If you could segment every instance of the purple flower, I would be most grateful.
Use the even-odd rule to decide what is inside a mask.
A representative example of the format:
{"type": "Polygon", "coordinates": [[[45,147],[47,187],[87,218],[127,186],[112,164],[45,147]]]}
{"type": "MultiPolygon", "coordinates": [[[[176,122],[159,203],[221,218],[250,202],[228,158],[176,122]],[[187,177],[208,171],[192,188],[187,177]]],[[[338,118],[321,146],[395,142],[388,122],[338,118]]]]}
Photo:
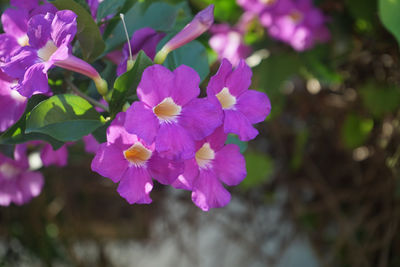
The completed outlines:
{"type": "Polygon", "coordinates": [[[54,150],[50,144],[46,143],[43,148],[42,148],[40,153],[40,157],[44,166],[57,165],[55,166],[63,167],[67,165],[68,155],[67,143],[59,148],[60,149],[54,150]]]}
{"type": "Polygon", "coordinates": [[[0,71],[0,107],[1,111],[0,112],[0,132],[5,130],[16,122],[20,118],[24,111],[26,106],[27,100],[26,98],[22,96],[16,91],[11,89],[13,82],[12,78],[9,77],[0,71]]]}
{"type": "Polygon", "coordinates": [[[35,15],[42,14],[51,13],[53,14],[57,12],[57,10],[52,4],[46,3],[43,5],[38,5],[38,1],[11,1],[11,4],[19,8],[16,9],[14,8],[9,8],[5,10],[1,16],[1,19],[4,31],[7,34],[14,37],[20,47],[29,45],[29,39],[27,34],[28,28],[28,22],[31,17],[35,15]]]}
{"type": "Polygon", "coordinates": [[[165,44],[162,48],[157,54],[154,61],[159,64],[162,64],[169,53],[174,50],[186,44],[195,39],[206,31],[210,28],[214,21],[214,14],[213,16],[214,9],[214,5],[209,5],[208,7],[198,13],[189,24],[186,25],[181,31],[165,44]]]}
{"type": "Polygon", "coordinates": [[[192,191],[192,201],[200,208],[204,211],[208,211],[211,208],[223,207],[229,203],[231,197],[229,192],[224,188],[223,183],[229,186],[234,186],[239,184],[246,176],[245,158],[241,155],[239,146],[232,144],[224,145],[227,137],[222,127],[219,127],[214,133],[196,144],[196,153],[194,158],[185,161],[185,167],[184,172],[172,185],[177,188],[184,189],[192,191]]]}
{"type": "Polygon", "coordinates": [[[227,24],[220,24],[218,25],[214,25],[211,29],[212,36],[209,41],[210,47],[217,52],[219,60],[221,60],[224,58],[228,59],[234,66],[237,66],[240,60],[247,57],[251,52],[251,48],[245,45],[243,41],[243,34],[238,29],[232,28],[227,24]]]}
{"type": "Polygon", "coordinates": [[[14,88],[22,95],[28,97],[36,93],[47,93],[49,90],[47,72],[53,65],[81,73],[93,79],[99,91],[104,91],[105,83],[95,69],[84,61],[72,55],[70,45],[77,31],[76,16],[72,11],[66,10],[59,11],[54,15],[50,13],[43,15],[35,15],[29,20],[27,34],[29,38],[29,46],[25,46],[19,49],[2,67],[3,71],[8,75],[18,80],[18,84],[14,88]]]}
{"type": "Polygon", "coordinates": [[[154,143],[149,145],[135,135],[127,133],[123,126],[125,119],[125,113],[119,113],[107,130],[107,143],[101,144],[91,165],[93,171],[97,172],[101,175],[109,178],[115,183],[119,182],[117,192],[131,204],[137,203],[146,204],[152,201],[149,195],[153,187],[152,177],[162,184],[170,184],[175,181],[179,174],[183,173],[183,164],[160,157],[156,151],[154,143]]]}
{"type": "Polygon", "coordinates": [[[279,0],[237,0],[238,5],[239,5],[244,9],[251,12],[258,14],[259,14],[266,11],[270,11],[276,8],[280,4],[278,3],[283,1],[279,0]]]}
{"type": "Polygon", "coordinates": [[[285,12],[283,13],[272,14],[270,19],[264,19],[264,25],[268,26],[269,34],[273,37],[289,44],[297,51],[302,51],[312,48],[316,42],[327,42],[330,38],[330,34],[325,25],[326,19],[322,12],[314,6],[310,0],[293,0],[285,2],[285,12]]]}
{"type": "Polygon", "coordinates": [[[172,72],[163,66],[159,65],[155,65],[147,68],[144,72],[140,83],[137,89],[137,92],[140,102],[134,102],[131,107],[127,110],[127,118],[125,124],[127,131],[136,135],[147,143],[151,143],[155,142],[155,149],[164,156],[171,158],[181,158],[185,159],[193,157],[195,152],[195,144],[194,140],[200,140],[209,135],[222,123],[221,114],[217,101],[197,98],[200,92],[199,85],[200,77],[194,70],[189,67],[182,65],[172,72]]]}
{"type": "Polygon", "coordinates": [[[86,135],[88,136],[84,136],[83,139],[85,147],[85,150],[86,152],[96,154],[100,146],[100,145],[97,140],[92,136],[94,135],[86,135]]]}
{"type": "MultiPolygon", "coordinates": [[[[143,28],[134,32],[134,33],[130,41],[132,52],[134,59],[141,49],[143,50],[149,58],[154,59],[156,51],[156,48],[159,42],[159,41],[166,35],[162,33],[158,33],[154,30],[150,28],[143,28]]],[[[130,53],[129,52],[129,48],[128,44],[125,44],[122,53],[121,59],[119,59],[119,65],[117,69],[117,75],[119,76],[127,71],[127,62],[129,58],[130,53]]]]}
{"type": "Polygon", "coordinates": [[[217,99],[224,113],[224,123],[223,125],[225,133],[232,133],[237,134],[242,141],[248,141],[255,138],[259,132],[251,125],[263,121],[270,112],[272,106],[266,94],[253,90],[248,90],[251,83],[251,79],[252,73],[250,67],[246,64],[244,60],[241,60],[237,68],[232,71],[232,66],[228,60],[224,59],[217,73],[211,78],[207,88],[207,94],[210,99],[217,99]]]}
{"type": "Polygon", "coordinates": [[[34,197],[38,196],[42,189],[44,182],[42,174],[38,172],[33,172],[29,171],[29,164],[26,155],[25,146],[17,145],[14,154],[15,161],[1,154],[0,155],[0,206],[8,206],[12,203],[19,205],[29,202],[34,197]]]}
{"type": "Polygon", "coordinates": [[[98,7],[100,3],[103,0],[87,0],[86,2],[88,3],[91,13],[92,16],[95,20],[97,16],[97,13],[98,7]]]}

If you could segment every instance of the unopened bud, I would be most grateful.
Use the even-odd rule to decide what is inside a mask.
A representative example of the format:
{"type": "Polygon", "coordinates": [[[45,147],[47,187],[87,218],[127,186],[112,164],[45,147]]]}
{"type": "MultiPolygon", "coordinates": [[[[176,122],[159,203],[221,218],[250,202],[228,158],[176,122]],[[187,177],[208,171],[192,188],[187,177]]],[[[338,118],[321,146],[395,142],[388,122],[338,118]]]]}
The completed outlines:
{"type": "Polygon", "coordinates": [[[214,9],[214,5],[209,5],[208,7],[198,13],[189,24],[186,25],[179,33],[166,43],[163,47],[157,54],[155,58],[154,62],[158,64],[162,64],[170,52],[182,46],[195,39],[210,28],[214,21],[214,14],[213,16],[214,9]]]}
{"type": "Polygon", "coordinates": [[[106,81],[99,76],[93,79],[93,80],[96,86],[98,93],[103,96],[106,96],[108,92],[108,85],[106,81]]]}

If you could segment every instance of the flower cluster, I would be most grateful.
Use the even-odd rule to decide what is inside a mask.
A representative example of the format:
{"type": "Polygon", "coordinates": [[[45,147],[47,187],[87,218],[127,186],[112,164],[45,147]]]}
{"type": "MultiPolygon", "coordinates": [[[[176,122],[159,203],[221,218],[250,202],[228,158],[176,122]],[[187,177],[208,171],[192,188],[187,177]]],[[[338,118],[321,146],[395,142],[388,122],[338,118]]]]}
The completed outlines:
{"type": "Polygon", "coordinates": [[[318,42],[327,42],[330,38],[330,33],[325,24],[327,19],[320,10],[313,5],[312,0],[237,0],[238,4],[248,12],[258,17],[262,25],[266,27],[271,37],[289,44],[297,51],[303,51],[311,48],[318,42]]]}
{"type": "Polygon", "coordinates": [[[231,186],[239,184],[246,176],[245,162],[238,146],[231,144],[225,145],[228,133],[237,134],[242,141],[252,140],[258,133],[253,124],[263,121],[270,111],[271,106],[268,97],[263,93],[248,89],[251,83],[251,70],[242,59],[236,69],[232,70],[232,65],[224,59],[217,74],[212,77],[208,86],[206,98],[199,98],[200,91],[199,86],[200,78],[194,70],[183,65],[172,71],[160,65],[149,66],[144,72],[137,90],[139,101],[134,102],[125,113],[120,113],[107,130],[107,142],[101,145],[92,163],[92,170],[119,183],[118,193],[130,203],[150,203],[151,199],[149,195],[153,187],[152,177],[161,183],[192,191],[192,201],[205,212],[211,208],[226,206],[231,196],[221,183],[231,186]]]}

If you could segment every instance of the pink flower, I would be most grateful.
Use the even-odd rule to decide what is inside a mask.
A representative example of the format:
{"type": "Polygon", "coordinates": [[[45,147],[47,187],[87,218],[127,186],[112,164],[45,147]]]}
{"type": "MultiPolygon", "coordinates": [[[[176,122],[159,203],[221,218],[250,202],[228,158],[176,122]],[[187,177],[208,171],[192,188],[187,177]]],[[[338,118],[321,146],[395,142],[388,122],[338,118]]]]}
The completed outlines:
{"type": "Polygon", "coordinates": [[[162,184],[171,184],[182,173],[183,169],[182,163],[161,158],[155,149],[154,143],[150,145],[137,137],[136,135],[130,134],[123,127],[125,119],[125,113],[119,113],[110,126],[107,131],[107,142],[102,144],[96,154],[91,166],[93,171],[97,172],[101,175],[109,178],[114,182],[119,184],[117,192],[131,204],[137,203],[146,204],[152,201],[149,195],[153,187],[152,177],[162,184]]]}
{"type": "Polygon", "coordinates": [[[21,146],[17,145],[14,154],[15,161],[1,154],[0,155],[0,206],[8,206],[12,203],[19,205],[29,202],[34,197],[38,196],[42,189],[44,182],[42,174],[38,172],[33,172],[29,171],[29,166],[26,154],[25,146],[21,146]]]}
{"type": "Polygon", "coordinates": [[[100,146],[100,145],[97,140],[92,136],[94,135],[89,135],[84,137],[83,138],[84,143],[85,147],[85,150],[86,152],[95,154],[98,150],[100,146]]]}
{"type": "Polygon", "coordinates": [[[250,67],[246,64],[244,60],[241,60],[237,68],[232,71],[232,66],[228,60],[224,59],[217,73],[211,78],[207,88],[207,95],[212,100],[217,99],[224,114],[224,123],[223,125],[225,133],[232,133],[237,134],[242,141],[248,141],[255,138],[259,132],[251,125],[264,121],[266,117],[270,112],[271,108],[270,102],[266,94],[253,90],[248,90],[251,83],[251,79],[252,73],[250,67]]]}
{"type": "Polygon", "coordinates": [[[155,65],[147,68],[144,72],[140,83],[137,89],[137,92],[140,102],[134,102],[131,107],[127,110],[127,116],[125,126],[128,132],[135,134],[149,144],[155,142],[155,150],[168,158],[185,159],[193,157],[195,152],[195,140],[200,140],[212,133],[217,127],[221,125],[221,118],[222,114],[217,102],[197,98],[200,92],[199,85],[200,79],[198,74],[192,69],[184,65],[180,66],[172,72],[163,66],[159,65],[155,65]]]}
{"type": "Polygon", "coordinates": [[[211,208],[223,207],[229,203],[231,197],[229,192],[225,189],[222,183],[231,186],[237,185],[246,177],[245,158],[241,155],[239,146],[232,144],[224,145],[227,137],[222,127],[220,127],[211,135],[196,144],[196,153],[194,158],[185,161],[185,167],[184,172],[173,184],[174,187],[192,191],[192,201],[202,210],[207,211],[211,208]]]}

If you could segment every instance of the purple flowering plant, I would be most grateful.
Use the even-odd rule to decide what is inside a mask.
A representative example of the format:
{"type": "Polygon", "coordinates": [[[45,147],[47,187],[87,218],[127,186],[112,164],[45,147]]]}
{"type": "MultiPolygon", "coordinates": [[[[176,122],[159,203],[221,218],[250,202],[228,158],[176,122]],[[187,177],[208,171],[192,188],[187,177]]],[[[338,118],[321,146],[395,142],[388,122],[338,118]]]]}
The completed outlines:
{"type": "Polygon", "coordinates": [[[228,135],[239,137],[237,142],[248,142],[259,134],[254,125],[265,120],[272,108],[266,93],[249,89],[253,72],[243,59],[251,51],[240,42],[243,29],[232,29],[214,26],[214,5],[209,5],[192,17],[181,6],[157,2],[150,5],[140,1],[131,7],[116,3],[108,10],[112,1],[87,1],[86,6],[72,0],[48,1],[12,1],[1,16],[4,33],[0,34],[0,132],[0,144],[14,150],[13,155],[0,154],[0,205],[23,204],[40,194],[45,180],[39,171],[31,171],[31,157],[36,154],[41,167],[55,166],[61,168],[68,166],[68,147],[83,141],[86,151],[94,156],[91,165],[92,170],[118,184],[117,193],[131,204],[147,204],[152,202],[151,193],[155,182],[175,188],[192,191],[192,202],[204,211],[227,205],[232,197],[225,187],[238,185],[246,176],[245,160],[238,145],[227,142],[228,135]],[[211,76],[205,46],[196,40],[212,27],[211,32],[229,35],[238,34],[240,40],[221,54],[221,64],[215,75],[211,76]],[[125,12],[125,19],[119,20],[120,12],[125,12]],[[186,17],[182,18],[182,10],[186,17]]]}

